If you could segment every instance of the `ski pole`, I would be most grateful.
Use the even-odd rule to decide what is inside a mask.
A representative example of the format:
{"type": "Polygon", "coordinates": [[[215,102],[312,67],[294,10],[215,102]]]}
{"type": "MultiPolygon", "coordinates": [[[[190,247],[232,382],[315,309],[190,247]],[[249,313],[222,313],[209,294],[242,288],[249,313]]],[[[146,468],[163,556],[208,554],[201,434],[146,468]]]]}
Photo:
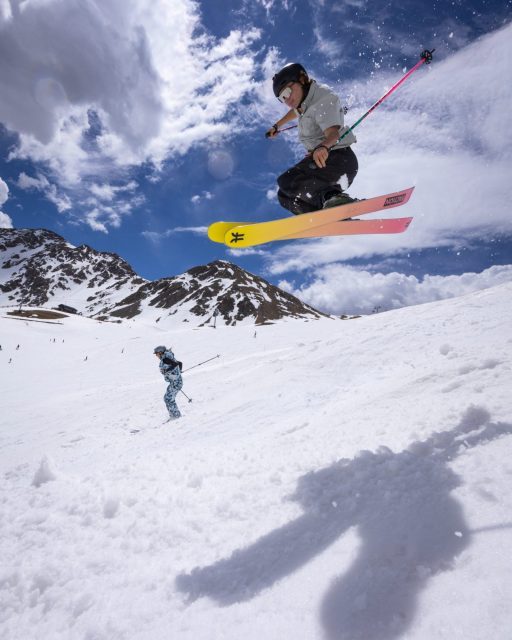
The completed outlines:
{"type": "MultiPolygon", "coordinates": [[[[276,135],[285,131],[287,131],[298,127],[297,123],[296,125],[292,125],[285,128],[279,129],[276,130],[276,135]]],[[[343,108],[344,113],[346,114],[348,110],[348,108],[349,107],[345,106],[343,108]]],[[[267,134],[266,132],[265,137],[270,137],[270,136],[267,131],[267,134]]]]}
{"type": "Polygon", "coordinates": [[[217,355],[205,361],[199,363],[190,367],[182,372],[183,373],[187,372],[194,368],[198,367],[208,362],[220,357],[220,354],[217,354],[217,355]]]}
{"type": "Polygon", "coordinates": [[[340,137],[337,142],[339,142],[352,131],[385,100],[390,95],[413,73],[423,64],[429,64],[432,60],[435,49],[430,50],[425,50],[421,53],[420,60],[398,81],[376,102],[371,106],[369,110],[365,113],[346,131],[340,137]]]}
{"type": "MultiPolygon", "coordinates": [[[[290,126],[285,128],[279,129],[276,130],[276,135],[285,131],[287,131],[298,127],[298,125],[292,125],[290,126]]],[[[270,137],[270,136],[267,131],[267,134],[266,132],[265,137],[270,137]]]]}
{"type": "MultiPolygon", "coordinates": [[[[341,135],[337,142],[339,142],[352,131],[369,115],[414,72],[423,64],[430,64],[433,58],[434,48],[430,51],[426,49],[421,53],[419,61],[398,81],[375,103],[371,106],[369,110],[362,115],[356,122],[341,135]]],[[[299,127],[297,125],[293,125],[282,129],[277,130],[276,134],[299,127]]],[[[267,133],[265,137],[270,137],[267,133]]]]}
{"type": "Polygon", "coordinates": [[[180,390],[181,393],[187,398],[189,403],[193,402],[192,401],[192,399],[187,396],[183,390],[180,390]]]}

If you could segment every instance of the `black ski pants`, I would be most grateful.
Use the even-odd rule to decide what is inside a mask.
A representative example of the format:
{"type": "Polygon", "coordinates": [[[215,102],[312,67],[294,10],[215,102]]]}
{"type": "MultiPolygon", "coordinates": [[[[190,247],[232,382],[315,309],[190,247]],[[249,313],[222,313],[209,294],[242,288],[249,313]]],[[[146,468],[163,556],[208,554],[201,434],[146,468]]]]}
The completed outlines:
{"type": "Polygon", "coordinates": [[[341,188],[337,182],[345,175],[349,186],[353,182],[358,170],[358,162],[355,154],[350,147],[330,151],[325,168],[317,168],[310,154],[277,178],[279,189],[277,196],[280,203],[283,207],[295,214],[308,213],[322,209],[325,195],[329,193],[341,193],[341,188]]]}

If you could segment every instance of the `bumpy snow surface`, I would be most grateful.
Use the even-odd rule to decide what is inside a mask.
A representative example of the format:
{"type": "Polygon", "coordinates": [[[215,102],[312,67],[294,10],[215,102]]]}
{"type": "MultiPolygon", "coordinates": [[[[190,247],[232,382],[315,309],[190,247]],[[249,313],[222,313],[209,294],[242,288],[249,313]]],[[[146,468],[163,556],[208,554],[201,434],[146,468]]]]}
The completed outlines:
{"type": "Polygon", "coordinates": [[[0,468],[0,637],[4,640],[399,640],[509,640],[512,636],[512,396],[512,283],[459,298],[351,320],[292,321],[264,327],[241,326],[163,331],[136,321],[112,324],[72,316],[54,323],[0,316],[0,468]],[[151,349],[159,343],[171,346],[186,368],[220,353],[220,357],[184,375],[186,395],[177,396],[184,417],[168,424],[162,397],[166,387],[151,349]]]}

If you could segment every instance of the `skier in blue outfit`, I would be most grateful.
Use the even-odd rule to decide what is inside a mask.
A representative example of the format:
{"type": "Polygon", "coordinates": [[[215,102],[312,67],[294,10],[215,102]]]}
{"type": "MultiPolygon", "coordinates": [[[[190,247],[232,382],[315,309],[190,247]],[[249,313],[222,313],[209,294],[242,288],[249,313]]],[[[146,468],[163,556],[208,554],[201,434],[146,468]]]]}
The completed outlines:
{"type": "Polygon", "coordinates": [[[164,378],[169,384],[164,397],[164,401],[169,412],[170,419],[176,419],[182,417],[175,400],[177,394],[182,389],[183,383],[181,372],[181,363],[175,359],[172,349],[162,346],[155,347],[154,352],[160,359],[159,368],[164,378]]]}

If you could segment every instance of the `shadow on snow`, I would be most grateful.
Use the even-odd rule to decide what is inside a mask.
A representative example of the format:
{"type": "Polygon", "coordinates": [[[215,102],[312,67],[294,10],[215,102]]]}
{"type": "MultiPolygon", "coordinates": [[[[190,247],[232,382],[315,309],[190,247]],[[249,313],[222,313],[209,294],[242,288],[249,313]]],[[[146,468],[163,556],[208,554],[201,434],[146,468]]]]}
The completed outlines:
{"type": "Polygon", "coordinates": [[[248,600],[300,568],[331,545],[350,528],[356,526],[361,540],[358,556],[347,572],[333,581],[322,602],[320,614],[326,637],[330,640],[389,640],[400,637],[411,624],[420,590],[433,575],[450,569],[454,560],[471,542],[471,534],[464,520],[462,508],[450,494],[461,482],[448,465],[461,452],[512,432],[512,425],[491,423],[486,409],[470,406],[455,429],[435,433],[427,440],[414,443],[402,452],[394,453],[384,446],[375,452],[363,451],[353,460],[341,460],[329,467],[303,475],[292,498],[300,503],[304,510],[302,516],[220,561],[178,576],[176,586],[192,600],[206,595],[224,606],[248,600]]]}

